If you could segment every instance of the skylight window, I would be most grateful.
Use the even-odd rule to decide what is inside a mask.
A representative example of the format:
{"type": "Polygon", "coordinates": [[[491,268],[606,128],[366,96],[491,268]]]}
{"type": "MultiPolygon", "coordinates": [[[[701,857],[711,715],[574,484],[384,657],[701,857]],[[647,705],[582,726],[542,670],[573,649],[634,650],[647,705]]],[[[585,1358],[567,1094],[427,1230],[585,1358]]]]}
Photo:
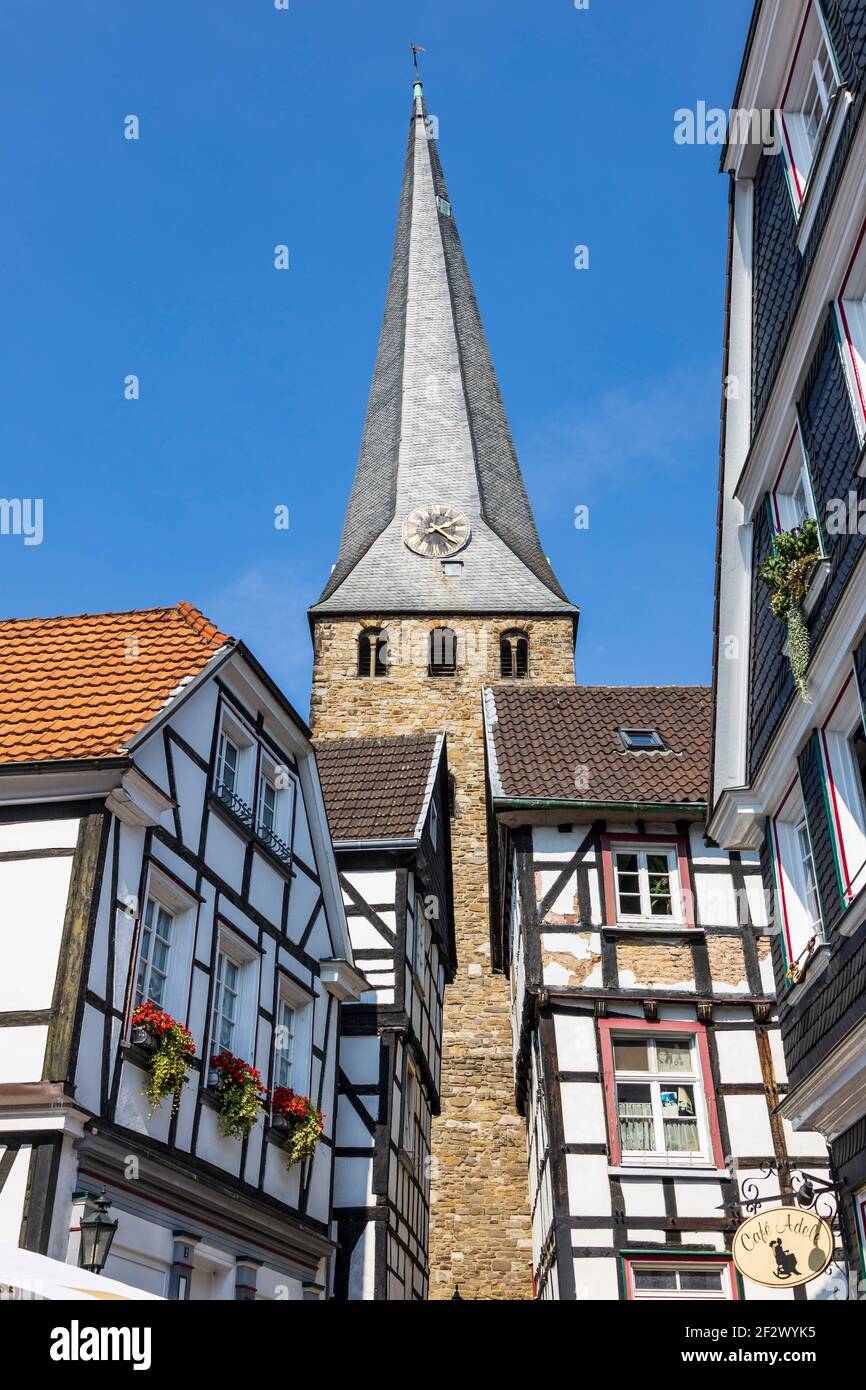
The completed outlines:
{"type": "Polygon", "coordinates": [[[650,728],[619,728],[618,733],[625,749],[629,751],[663,750],[665,746],[662,739],[657,730],[650,728]]]}

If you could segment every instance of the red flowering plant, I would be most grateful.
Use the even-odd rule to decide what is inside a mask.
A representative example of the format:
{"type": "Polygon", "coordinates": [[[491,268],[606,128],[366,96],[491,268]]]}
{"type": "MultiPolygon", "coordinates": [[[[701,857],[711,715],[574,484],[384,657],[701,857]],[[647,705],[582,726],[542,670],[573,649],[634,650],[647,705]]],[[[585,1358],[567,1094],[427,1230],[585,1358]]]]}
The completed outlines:
{"type": "Polygon", "coordinates": [[[324,1128],[324,1115],[314,1107],[310,1098],[285,1087],[276,1087],[273,1092],[271,1108],[272,1114],[272,1124],[285,1132],[286,1140],[283,1146],[289,1168],[298,1162],[312,1157],[324,1128]]]}
{"type": "Polygon", "coordinates": [[[226,1051],[211,1057],[211,1066],[216,1075],[216,1089],[222,1133],[227,1137],[245,1138],[253,1127],[259,1112],[266,1108],[266,1093],[259,1072],[245,1061],[226,1051]]]}
{"type": "Polygon", "coordinates": [[[145,1092],[154,1111],[166,1096],[173,1095],[172,1110],[177,1112],[183,1085],[188,1079],[187,1070],[190,1059],[195,1055],[196,1048],[190,1032],[180,1023],[150,1001],[136,1007],[131,1019],[133,1034],[139,1030],[149,1035],[154,1046],[150,1060],[148,1076],[145,1092]]]}

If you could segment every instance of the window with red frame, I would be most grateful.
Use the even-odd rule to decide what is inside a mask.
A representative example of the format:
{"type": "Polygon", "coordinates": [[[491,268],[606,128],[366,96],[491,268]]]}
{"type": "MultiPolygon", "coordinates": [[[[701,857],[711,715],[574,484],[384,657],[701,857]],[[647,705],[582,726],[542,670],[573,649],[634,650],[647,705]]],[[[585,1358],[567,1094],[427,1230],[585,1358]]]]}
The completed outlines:
{"type": "Polygon", "coordinates": [[[606,1018],[599,1022],[611,1162],[615,1165],[663,1167],[721,1167],[723,1162],[711,1067],[704,1025],[696,1023],[647,1024],[640,1020],[606,1018]]]}
{"type": "Polygon", "coordinates": [[[624,1256],[627,1297],[632,1300],[678,1301],[719,1301],[737,1299],[738,1292],[731,1260],[719,1258],[703,1259],[699,1257],[670,1259],[665,1257],[624,1256]]]}
{"type": "Polygon", "coordinates": [[[815,166],[817,154],[830,119],[836,95],[841,85],[841,77],[818,0],[808,0],[792,57],[781,99],[779,115],[781,142],[792,201],[799,216],[815,166]]]}
{"type": "Polygon", "coordinates": [[[689,886],[688,853],[685,839],[665,840],[650,836],[602,835],[602,843],[606,920],[610,925],[637,926],[644,924],[657,927],[694,925],[694,907],[689,886]]]}

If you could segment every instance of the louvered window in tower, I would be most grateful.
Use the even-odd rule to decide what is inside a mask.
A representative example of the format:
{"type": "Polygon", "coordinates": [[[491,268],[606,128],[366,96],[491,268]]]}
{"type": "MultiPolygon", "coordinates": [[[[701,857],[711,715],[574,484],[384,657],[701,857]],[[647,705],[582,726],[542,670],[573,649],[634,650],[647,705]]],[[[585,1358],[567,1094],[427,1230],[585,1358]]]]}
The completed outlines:
{"type": "Polygon", "coordinates": [[[358,641],[358,675],[364,677],[379,677],[387,675],[387,634],[379,630],[365,630],[360,635],[358,641]]]}
{"type": "Polygon", "coordinates": [[[454,631],[445,627],[432,629],[430,636],[429,674],[434,676],[455,674],[456,669],[456,637],[454,631]]]}
{"type": "Polygon", "coordinates": [[[500,641],[500,673],[503,678],[525,678],[528,674],[528,668],[529,640],[525,633],[518,631],[504,634],[500,641]]]}

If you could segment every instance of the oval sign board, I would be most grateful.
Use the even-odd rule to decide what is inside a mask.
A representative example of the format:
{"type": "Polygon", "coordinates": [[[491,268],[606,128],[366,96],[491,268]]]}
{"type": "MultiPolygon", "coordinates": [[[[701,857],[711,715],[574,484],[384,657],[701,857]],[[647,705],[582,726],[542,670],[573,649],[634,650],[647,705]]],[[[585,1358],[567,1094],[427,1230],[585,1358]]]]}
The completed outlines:
{"type": "Polygon", "coordinates": [[[741,1274],[762,1285],[769,1287],[791,1287],[806,1283],[821,1274],[832,1259],[835,1243],[832,1229],[823,1218],[794,1206],[779,1206],[754,1215],[741,1224],[735,1233],[732,1249],[734,1261],[741,1274]]]}

